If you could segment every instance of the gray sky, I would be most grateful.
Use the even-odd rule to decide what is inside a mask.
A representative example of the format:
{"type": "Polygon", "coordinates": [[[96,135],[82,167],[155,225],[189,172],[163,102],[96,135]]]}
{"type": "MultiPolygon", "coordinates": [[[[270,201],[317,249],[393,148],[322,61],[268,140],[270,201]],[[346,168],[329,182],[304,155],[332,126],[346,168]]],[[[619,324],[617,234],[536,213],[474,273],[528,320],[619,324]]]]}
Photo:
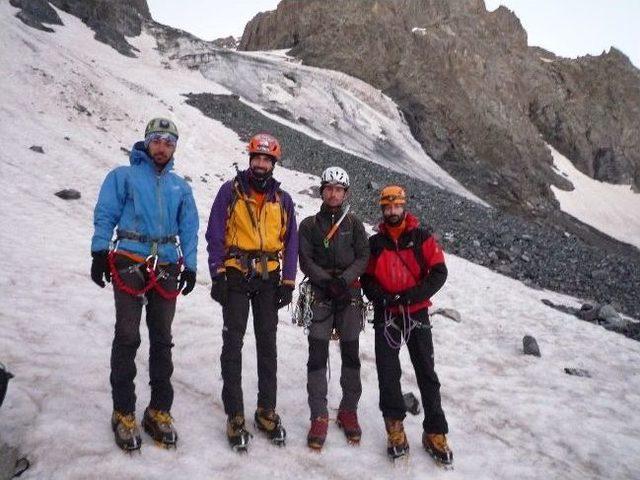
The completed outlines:
{"type": "Polygon", "coordinates": [[[280,0],[147,0],[153,19],[161,23],[185,30],[205,40],[211,40],[232,35],[238,37],[242,35],[245,24],[261,11],[275,10],[280,0]]]}
{"type": "Polygon", "coordinates": [[[636,66],[640,69],[640,30],[638,26],[640,19],[640,1],[636,0],[485,0],[486,8],[492,11],[500,5],[504,5],[517,15],[528,34],[528,44],[542,47],[560,56],[571,57],[581,56],[587,54],[598,55],[613,46],[624,52],[636,66]]]}
{"type": "MultiPolygon", "coordinates": [[[[528,33],[529,45],[538,45],[561,56],[572,57],[588,54],[597,55],[613,45],[623,51],[636,66],[640,68],[640,0],[485,0],[488,10],[493,10],[502,4],[515,11],[528,33]]],[[[245,25],[257,12],[276,9],[279,0],[148,0],[152,16],[156,21],[188,31],[205,40],[210,40],[230,35],[241,36],[245,25]]]]}

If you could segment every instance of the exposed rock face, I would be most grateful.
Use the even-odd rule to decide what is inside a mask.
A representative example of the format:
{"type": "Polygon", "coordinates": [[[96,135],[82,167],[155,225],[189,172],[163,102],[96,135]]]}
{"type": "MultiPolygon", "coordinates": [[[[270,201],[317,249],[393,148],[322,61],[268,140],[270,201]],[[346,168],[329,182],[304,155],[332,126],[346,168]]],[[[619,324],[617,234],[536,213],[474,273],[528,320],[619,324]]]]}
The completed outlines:
{"type": "Polygon", "coordinates": [[[47,0],[10,0],[10,5],[22,9],[15,15],[24,23],[34,28],[48,32],[55,31],[43,24],[62,25],[62,21],[57,13],[51,6],[47,0]]]}
{"type": "Polygon", "coordinates": [[[238,48],[239,42],[237,39],[232,36],[229,36],[224,38],[219,38],[212,41],[213,46],[219,48],[232,49],[234,50],[238,48]]]}
{"type": "Polygon", "coordinates": [[[192,54],[201,54],[205,55],[212,50],[216,46],[212,42],[204,41],[193,35],[185,31],[155,22],[147,22],[146,29],[156,40],[159,51],[163,53],[168,59],[173,60],[178,59],[182,51],[187,51],[192,54]]]}
{"type": "Polygon", "coordinates": [[[560,59],[547,63],[547,76],[541,79],[535,90],[534,100],[530,105],[530,118],[547,140],[573,161],[580,170],[596,179],[613,183],[633,183],[637,188],[640,184],[640,73],[622,52],[613,48],[608,52],[596,57],[588,56],[573,60],[560,59]]]}
{"type": "Polygon", "coordinates": [[[11,0],[12,5],[21,9],[17,16],[28,25],[48,31],[54,31],[42,25],[44,23],[63,25],[57,13],[50,5],[51,4],[62,10],[79,18],[95,32],[95,39],[111,46],[122,54],[133,57],[135,49],[126,40],[125,36],[137,36],[141,33],[143,20],[152,20],[146,0],[11,0]]]}
{"type": "Polygon", "coordinates": [[[595,178],[618,183],[633,182],[640,187],[640,74],[623,54],[614,49],[604,55],[573,60],[561,59],[541,49],[527,46],[527,36],[517,17],[504,6],[488,13],[482,0],[379,0],[367,2],[356,0],[283,0],[275,11],[259,14],[246,26],[239,50],[292,48],[291,53],[308,64],[342,71],[362,79],[389,94],[402,109],[416,137],[431,156],[470,190],[497,206],[532,213],[550,211],[558,206],[548,185],[570,188],[566,181],[554,173],[550,154],[544,142],[548,142],[570,158],[581,171],[595,178]]]}
{"type": "Polygon", "coordinates": [[[151,17],[146,0],[50,0],[54,5],[66,12],[78,17],[96,32],[96,39],[111,46],[123,54],[129,56],[135,56],[133,52],[134,48],[126,41],[125,36],[137,36],[141,33],[143,20],[151,17]]]}

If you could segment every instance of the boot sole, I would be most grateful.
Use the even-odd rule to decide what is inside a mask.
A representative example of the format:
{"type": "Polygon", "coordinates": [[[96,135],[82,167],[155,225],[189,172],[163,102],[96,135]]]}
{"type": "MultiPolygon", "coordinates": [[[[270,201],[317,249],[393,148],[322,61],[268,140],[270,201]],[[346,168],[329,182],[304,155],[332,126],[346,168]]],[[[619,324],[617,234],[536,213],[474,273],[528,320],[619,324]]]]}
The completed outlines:
{"type": "MultiPolygon", "coordinates": [[[[115,440],[116,445],[123,451],[130,454],[137,451],[141,453],[140,451],[142,443],[142,439],[138,437],[135,444],[131,445],[123,442],[124,441],[120,441],[116,435],[115,440]]],[[[117,424],[111,423],[114,436],[117,429],[117,424]]]]}
{"type": "Polygon", "coordinates": [[[410,452],[408,446],[407,448],[401,451],[396,451],[389,449],[388,448],[387,453],[388,457],[392,460],[396,460],[401,458],[408,457],[410,452]]]}
{"type": "Polygon", "coordinates": [[[448,470],[453,470],[453,454],[448,460],[444,460],[438,455],[430,448],[424,445],[423,446],[425,450],[430,456],[438,466],[448,470]]]}
{"type": "Polygon", "coordinates": [[[241,454],[248,453],[249,441],[252,436],[248,431],[245,435],[240,443],[234,444],[232,440],[228,436],[227,438],[229,445],[234,452],[241,454]]]}
{"type": "Polygon", "coordinates": [[[231,447],[234,452],[242,455],[243,454],[248,454],[248,445],[234,445],[236,446],[231,446],[231,447]]]}
{"type": "Polygon", "coordinates": [[[338,427],[342,430],[347,440],[348,444],[355,446],[356,446],[360,445],[361,435],[355,436],[357,435],[349,435],[349,434],[345,429],[343,423],[336,419],[336,423],[338,427]]]}
{"type": "Polygon", "coordinates": [[[322,449],[324,445],[324,442],[322,443],[310,441],[308,440],[307,446],[313,451],[318,452],[320,452],[322,449]]]}
{"type": "Polygon", "coordinates": [[[407,463],[408,465],[409,459],[409,452],[405,452],[401,454],[391,454],[387,452],[388,457],[392,464],[397,465],[402,465],[403,463],[407,463]]]}
{"type": "Polygon", "coordinates": [[[154,445],[165,450],[177,450],[177,442],[170,443],[168,442],[159,441],[154,439],[154,445]]]}
{"type": "Polygon", "coordinates": [[[275,446],[282,447],[286,446],[286,430],[282,427],[281,427],[283,434],[282,438],[271,438],[271,432],[264,428],[259,423],[254,421],[254,427],[259,431],[263,433],[275,446]]]}
{"type": "Polygon", "coordinates": [[[135,452],[139,452],[137,453],[141,454],[141,443],[143,442],[139,442],[136,446],[132,446],[123,444],[121,444],[116,441],[116,445],[125,453],[126,453],[130,455],[134,453],[135,452]]]}

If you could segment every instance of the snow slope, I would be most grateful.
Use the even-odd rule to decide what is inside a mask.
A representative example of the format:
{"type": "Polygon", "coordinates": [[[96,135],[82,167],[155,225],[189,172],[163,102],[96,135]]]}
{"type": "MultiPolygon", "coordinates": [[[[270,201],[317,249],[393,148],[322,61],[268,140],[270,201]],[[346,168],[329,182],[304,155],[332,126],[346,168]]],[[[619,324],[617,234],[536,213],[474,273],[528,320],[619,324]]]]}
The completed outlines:
{"type": "Polygon", "coordinates": [[[412,175],[429,183],[454,192],[487,206],[487,204],[462,186],[428,156],[413,136],[397,105],[379,90],[360,80],[340,72],[302,65],[286,55],[285,51],[247,52],[213,50],[207,55],[192,55],[202,53],[202,45],[184,42],[172,55],[182,58],[183,63],[193,66],[199,65],[204,76],[224,86],[241,97],[243,101],[270,117],[330,145],[397,171],[412,175]]]}
{"type": "Polygon", "coordinates": [[[579,171],[569,160],[548,144],[551,151],[556,171],[572,183],[575,189],[570,192],[551,186],[553,192],[559,202],[562,210],[612,237],[640,248],[640,194],[633,192],[630,185],[616,185],[596,180],[579,171]]]}
{"type": "MultiPolygon", "coordinates": [[[[178,451],[156,449],[145,435],[142,454],[128,457],[115,448],[110,429],[109,355],[114,320],[111,290],[100,290],[89,279],[92,210],[101,181],[111,168],[128,162],[120,147],[131,147],[151,115],[166,114],[175,118],[181,133],[176,164],[178,171],[191,177],[202,224],[222,179],[232,176],[232,161],[247,162],[237,135],[183,103],[181,93],[191,91],[225,92],[223,88],[188,70],[165,69],[149,35],[130,40],[141,52],[139,59],[130,59],[91,39],[93,35],[78,19],[59,12],[65,24],[53,35],[31,29],[13,17],[15,9],[0,1],[1,78],[0,181],[2,264],[0,283],[0,358],[15,375],[0,413],[0,437],[9,444],[18,445],[33,463],[23,479],[263,478],[413,478],[480,479],[599,478],[636,479],[640,470],[640,418],[634,413],[640,400],[640,344],[543,306],[541,297],[578,306],[575,299],[527,288],[520,283],[449,255],[450,280],[435,298],[436,307],[455,307],[464,317],[459,324],[437,316],[433,318],[437,363],[456,461],[455,472],[441,472],[419,447],[421,417],[410,417],[405,421],[413,452],[407,464],[393,468],[385,458],[385,432],[378,408],[372,329],[362,335],[363,394],[360,413],[364,434],[360,448],[348,448],[334,424],[323,454],[310,453],[305,445],[308,411],[305,398],[306,340],[301,330],[291,325],[287,311],[280,312],[279,408],[289,433],[288,446],[280,451],[256,434],[249,456],[239,457],[229,450],[224,437],[219,360],[222,322],[220,308],[209,299],[203,227],[200,232],[199,279],[193,294],[180,299],[174,324],[175,400],[173,411],[181,437],[178,451]],[[526,333],[538,337],[543,358],[522,356],[521,338],[526,333]],[[83,192],[80,201],[66,202],[53,196],[54,191],[71,186],[83,192]],[[593,378],[567,377],[564,366],[589,369],[593,378]],[[43,146],[45,155],[28,150],[33,144],[43,146]],[[92,116],[79,112],[84,105],[92,116]]],[[[305,174],[278,167],[277,175],[299,206],[299,219],[318,210],[318,201],[297,193],[316,181],[305,174]]],[[[248,415],[256,397],[255,346],[251,325],[245,343],[244,384],[248,415]]],[[[147,343],[144,339],[138,358],[138,415],[142,413],[150,394],[147,382],[147,343]]],[[[338,407],[338,378],[331,379],[329,395],[330,408],[338,407]]],[[[413,373],[407,367],[403,380],[405,389],[418,393],[413,373]]],[[[333,344],[331,357],[333,374],[339,371],[338,352],[333,344]]],[[[402,352],[403,365],[409,365],[408,355],[402,352]]]]}

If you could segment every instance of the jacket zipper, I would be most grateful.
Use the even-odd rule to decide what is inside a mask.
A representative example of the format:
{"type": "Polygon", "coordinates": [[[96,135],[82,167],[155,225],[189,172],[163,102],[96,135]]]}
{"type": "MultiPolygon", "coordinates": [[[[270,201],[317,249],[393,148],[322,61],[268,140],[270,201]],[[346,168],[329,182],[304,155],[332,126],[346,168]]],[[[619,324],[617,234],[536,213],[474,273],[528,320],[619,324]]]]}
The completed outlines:
{"type": "MultiPolygon", "coordinates": [[[[258,234],[260,245],[260,252],[262,252],[264,247],[263,243],[264,243],[262,234],[261,229],[261,220],[262,214],[264,211],[264,203],[262,208],[258,214],[258,208],[257,202],[253,199],[252,198],[255,211],[255,216],[257,219],[257,226],[258,234]]],[[[264,201],[268,200],[265,197],[264,201]]]]}

